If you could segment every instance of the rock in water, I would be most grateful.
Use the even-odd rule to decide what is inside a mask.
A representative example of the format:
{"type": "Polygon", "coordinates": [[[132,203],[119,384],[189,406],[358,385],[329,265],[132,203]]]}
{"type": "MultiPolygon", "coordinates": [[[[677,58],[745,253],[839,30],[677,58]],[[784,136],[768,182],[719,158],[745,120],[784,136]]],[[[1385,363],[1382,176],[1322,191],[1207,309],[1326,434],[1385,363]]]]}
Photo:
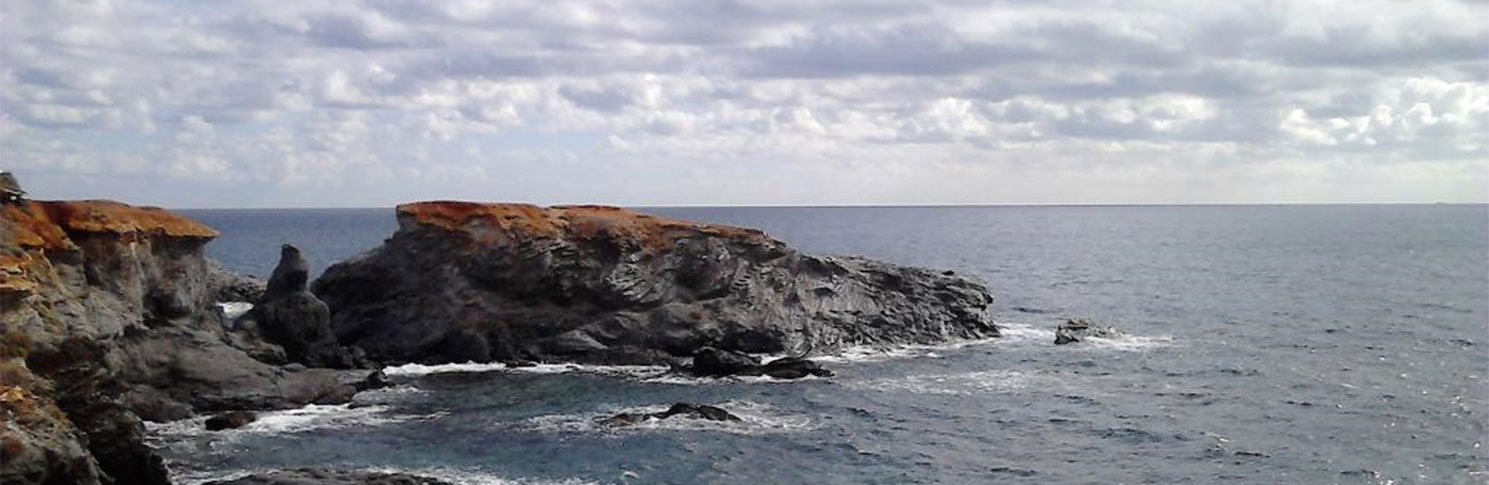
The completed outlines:
{"type": "Polygon", "coordinates": [[[248,316],[256,325],[264,339],[283,348],[287,359],[313,367],[350,368],[356,364],[350,353],[338,344],[331,330],[329,307],[306,289],[309,267],[299,249],[291,244],[284,244],[281,249],[281,259],[273,272],[263,295],[254,305],[248,316]]]}
{"type": "Polygon", "coordinates": [[[257,419],[257,414],[249,411],[230,411],[211,417],[205,421],[205,428],[210,431],[215,431],[227,429],[236,429],[253,422],[257,419]]]}
{"type": "Polygon", "coordinates": [[[380,247],[332,267],[313,285],[314,292],[332,307],[332,325],[340,342],[364,348],[372,358],[388,362],[525,359],[550,361],[663,363],[707,346],[730,351],[771,354],[805,346],[827,351],[850,345],[933,343],[952,339],[997,336],[998,330],[985,311],[993,300],[983,285],[964,277],[852,257],[821,257],[802,254],[756,230],[673,220],[610,207],[430,202],[401,205],[397,210],[400,229],[380,247]]]}
{"type": "Polygon", "coordinates": [[[1061,345],[1080,342],[1087,338],[1118,338],[1124,334],[1113,327],[1098,324],[1091,320],[1082,318],[1068,320],[1056,329],[1056,336],[1054,344],[1061,345]]]}
{"type": "Polygon", "coordinates": [[[754,371],[760,366],[759,360],[743,352],[722,350],[711,347],[703,347],[694,353],[692,366],[688,369],[696,375],[716,377],[745,374],[758,374],[754,371]]]}
{"type": "Polygon", "coordinates": [[[741,419],[726,410],[715,406],[686,403],[676,403],[664,411],[655,413],[623,413],[598,421],[601,426],[612,427],[630,426],[650,420],[660,420],[680,416],[695,419],[724,422],[733,421],[741,421],[741,419]]]}
{"type": "Polygon", "coordinates": [[[208,485],[453,485],[448,482],[432,478],[407,474],[307,468],[277,471],[265,474],[258,474],[230,480],[208,482],[208,485]]]}

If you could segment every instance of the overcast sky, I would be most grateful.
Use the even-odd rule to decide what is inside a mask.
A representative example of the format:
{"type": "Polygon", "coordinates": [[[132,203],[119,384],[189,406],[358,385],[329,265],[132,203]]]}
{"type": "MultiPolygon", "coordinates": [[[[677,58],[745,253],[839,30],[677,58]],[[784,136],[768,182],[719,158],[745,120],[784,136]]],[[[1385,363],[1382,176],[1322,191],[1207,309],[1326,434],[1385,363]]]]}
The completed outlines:
{"type": "Polygon", "coordinates": [[[1347,202],[1487,201],[1489,192],[1489,4],[1483,1],[876,1],[349,1],[271,0],[238,2],[5,0],[0,3],[0,167],[14,172],[37,198],[109,198],[174,207],[385,206],[408,200],[441,198],[628,204],[783,204],[1347,202]]]}

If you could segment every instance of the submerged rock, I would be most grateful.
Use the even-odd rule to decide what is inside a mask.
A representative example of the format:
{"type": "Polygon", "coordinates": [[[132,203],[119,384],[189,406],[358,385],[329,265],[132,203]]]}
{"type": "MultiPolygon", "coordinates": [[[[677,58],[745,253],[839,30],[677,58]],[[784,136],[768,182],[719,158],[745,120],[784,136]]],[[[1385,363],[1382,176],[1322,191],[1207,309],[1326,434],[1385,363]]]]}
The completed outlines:
{"type": "Polygon", "coordinates": [[[266,474],[257,474],[235,479],[210,482],[206,485],[453,485],[449,482],[433,478],[401,473],[391,473],[310,468],[274,471],[266,474]]]}
{"type": "Polygon", "coordinates": [[[984,285],[960,276],[851,257],[821,257],[802,254],[756,230],[674,220],[611,207],[575,206],[544,208],[529,205],[428,202],[398,206],[399,230],[380,247],[328,269],[312,288],[332,308],[331,323],[341,343],[362,348],[374,359],[390,362],[504,361],[513,360],[662,364],[705,347],[749,353],[781,352],[804,347],[831,350],[850,345],[927,343],[998,335],[986,311],[992,300],[984,285]]]}
{"type": "Polygon", "coordinates": [[[204,422],[205,428],[210,431],[217,431],[227,429],[236,429],[256,421],[258,417],[256,413],[245,411],[230,411],[213,416],[204,422]]]}
{"type": "Polygon", "coordinates": [[[735,421],[742,421],[739,417],[721,408],[715,406],[686,403],[676,403],[664,411],[653,413],[622,413],[599,421],[600,425],[608,427],[618,427],[635,425],[651,420],[661,420],[679,416],[687,418],[722,422],[735,421]]]}
{"type": "Polygon", "coordinates": [[[702,377],[751,376],[764,375],[780,379],[797,379],[809,376],[832,377],[834,374],[817,363],[801,357],[785,357],[763,364],[755,357],[741,352],[717,349],[712,347],[705,347],[695,352],[692,364],[681,368],[683,372],[702,377]]]}
{"type": "Polygon", "coordinates": [[[1069,319],[1063,324],[1057,327],[1056,332],[1055,345],[1062,345],[1079,342],[1087,338],[1115,338],[1125,335],[1114,327],[1097,324],[1092,320],[1081,318],[1069,319]]]}

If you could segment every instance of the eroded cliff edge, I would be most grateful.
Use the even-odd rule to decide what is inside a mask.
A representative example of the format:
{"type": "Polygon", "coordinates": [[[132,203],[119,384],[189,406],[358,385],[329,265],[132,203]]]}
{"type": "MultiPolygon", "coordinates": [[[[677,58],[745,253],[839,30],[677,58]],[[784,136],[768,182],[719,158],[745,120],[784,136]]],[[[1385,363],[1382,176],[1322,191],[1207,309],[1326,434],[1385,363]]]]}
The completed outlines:
{"type": "Polygon", "coordinates": [[[749,352],[828,351],[850,345],[907,344],[996,336],[998,332],[987,311],[992,299],[984,285],[956,274],[850,257],[825,257],[803,254],[757,230],[674,220],[611,207],[444,202],[409,203],[396,208],[400,229],[380,247],[327,269],[311,289],[332,308],[332,324],[341,343],[362,348],[371,358],[387,362],[530,360],[612,363],[666,363],[706,346],[749,352]]]}
{"type": "Polygon", "coordinates": [[[232,345],[214,305],[215,279],[202,250],[218,232],[202,224],[158,208],[136,207],[109,201],[32,201],[0,206],[0,412],[5,418],[0,444],[0,483],[150,484],[167,483],[166,471],[160,459],[144,444],[142,418],[163,421],[216,410],[279,408],[349,399],[356,389],[347,372],[285,367],[256,360],[232,345]]]}

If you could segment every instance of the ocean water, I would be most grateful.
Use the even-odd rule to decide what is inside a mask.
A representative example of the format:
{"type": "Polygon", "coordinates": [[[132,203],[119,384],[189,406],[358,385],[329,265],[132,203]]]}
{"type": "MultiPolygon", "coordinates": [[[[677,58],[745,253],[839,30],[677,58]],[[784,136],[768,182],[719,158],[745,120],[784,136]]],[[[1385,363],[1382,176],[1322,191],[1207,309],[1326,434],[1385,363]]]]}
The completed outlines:
{"type": "MultiPolygon", "coordinates": [[[[853,254],[977,275],[991,287],[1004,338],[931,347],[857,349],[825,359],[838,377],[789,382],[761,378],[714,381],[665,376],[659,368],[548,366],[506,370],[499,365],[407,366],[389,369],[399,386],[360,395],[355,403],[272,413],[243,430],[202,432],[200,419],[151,425],[152,440],[165,451],[175,475],[187,483],[272,468],[318,466],[410,471],[476,483],[1486,483],[1489,454],[1489,207],[1474,205],[1354,206],[924,207],[910,208],[659,208],[646,210],[676,217],[757,227],[808,252],[853,254]],[[593,420],[618,412],[652,410],[680,401],[720,405],[745,418],[740,424],[666,420],[632,429],[602,430],[593,420]],[[1054,347],[1052,328],[1066,317],[1091,317],[1122,328],[1130,337],[1054,347]]],[[[295,242],[319,269],[379,244],[396,226],[391,210],[188,211],[224,233],[208,251],[233,269],[264,275],[273,267],[280,242],[295,242]]]]}

